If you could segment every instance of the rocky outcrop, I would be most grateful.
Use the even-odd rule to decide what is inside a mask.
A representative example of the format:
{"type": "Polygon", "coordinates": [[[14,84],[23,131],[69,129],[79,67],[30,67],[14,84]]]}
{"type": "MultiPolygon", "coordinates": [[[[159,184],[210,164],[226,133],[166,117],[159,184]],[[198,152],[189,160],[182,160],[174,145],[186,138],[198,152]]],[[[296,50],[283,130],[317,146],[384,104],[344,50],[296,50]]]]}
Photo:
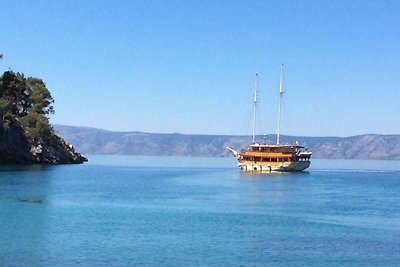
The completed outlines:
{"type": "Polygon", "coordinates": [[[32,153],[31,155],[30,151],[30,147],[29,143],[26,138],[23,130],[19,123],[15,122],[9,126],[10,127],[5,128],[0,125],[0,163],[29,163],[33,161],[32,153]]]}
{"type": "Polygon", "coordinates": [[[24,130],[18,121],[15,121],[5,128],[2,123],[0,125],[0,163],[38,164],[76,164],[85,162],[87,159],[76,152],[73,146],[69,144],[62,138],[55,134],[45,141],[41,141],[37,145],[32,146],[27,139],[24,130]]]}

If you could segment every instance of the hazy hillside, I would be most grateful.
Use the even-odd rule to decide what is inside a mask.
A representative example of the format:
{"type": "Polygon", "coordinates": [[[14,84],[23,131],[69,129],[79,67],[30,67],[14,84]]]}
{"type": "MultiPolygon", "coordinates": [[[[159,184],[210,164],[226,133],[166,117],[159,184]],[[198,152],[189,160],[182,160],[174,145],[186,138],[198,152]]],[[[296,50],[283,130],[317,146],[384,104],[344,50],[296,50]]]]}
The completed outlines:
{"type": "MultiPolygon", "coordinates": [[[[115,154],[138,155],[168,155],[191,156],[225,156],[229,154],[224,147],[229,146],[238,149],[247,145],[252,139],[248,136],[208,135],[165,134],[134,132],[115,132],[92,128],[54,125],[55,131],[75,146],[77,150],[84,154],[115,154]]],[[[312,151],[315,158],[371,159],[400,159],[400,135],[374,135],[370,134],[343,138],[337,137],[308,137],[282,136],[282,142],[287,143],[293,143],[297,140],[312,151]]],[[[267,135],[266,142],[273,142],[275,135],[267,135]]],[[[262,140],[261,136],[258,140],[262,140]]]]}

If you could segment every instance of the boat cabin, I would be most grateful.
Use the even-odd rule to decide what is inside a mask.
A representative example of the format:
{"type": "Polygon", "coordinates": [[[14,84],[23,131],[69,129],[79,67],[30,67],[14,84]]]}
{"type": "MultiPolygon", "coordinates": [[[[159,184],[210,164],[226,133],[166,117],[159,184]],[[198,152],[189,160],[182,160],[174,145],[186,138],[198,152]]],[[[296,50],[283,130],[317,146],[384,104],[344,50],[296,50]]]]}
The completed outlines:
{"type": "Polygon", "coordinates": [[[247,150],[243,150],[241,154],[241,159],[245,161],[262,162],[288,162],[309,161],[311,156],[311,152],[303,151],[304,147],[297,145],[282,145],[260,144],[256,143],[251,145],[247,150]]]}
{"type": "Polygon", "coordinates": [[[278,145],[264,144],[260,144],[256,143],[249,146],[248,150],[256,152],[278,153],[294,153],[298,152],[305,147],[297,145],[278,145]]]}

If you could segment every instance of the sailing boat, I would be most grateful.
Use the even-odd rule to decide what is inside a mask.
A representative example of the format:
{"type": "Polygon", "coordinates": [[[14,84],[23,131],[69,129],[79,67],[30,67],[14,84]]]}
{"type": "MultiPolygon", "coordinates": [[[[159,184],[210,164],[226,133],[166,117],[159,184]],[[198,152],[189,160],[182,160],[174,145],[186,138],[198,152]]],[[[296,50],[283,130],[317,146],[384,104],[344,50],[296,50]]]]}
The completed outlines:
{"type": "Polygon", "coordinates": [[[239,168],[244,171],[264,171],[268,172],[277,171],[302,171],[306,169],[310,166],[310,159],[312,152],[306,150],[296,142],[294,145],[280,143],[280,137],[281,115],[283,93],[283,65],[282,63],[281,68],[279,95],[278,126],[276,144],[263,144],[256,142],[255,138],[256,128],[256,111],[258,101],[257,97],[258,83],[258,75],[256,75],[253,105],[253,125],[252,144],[246,149],[239,152],[229,147],[225,147],[237,158],[239,168]]]}

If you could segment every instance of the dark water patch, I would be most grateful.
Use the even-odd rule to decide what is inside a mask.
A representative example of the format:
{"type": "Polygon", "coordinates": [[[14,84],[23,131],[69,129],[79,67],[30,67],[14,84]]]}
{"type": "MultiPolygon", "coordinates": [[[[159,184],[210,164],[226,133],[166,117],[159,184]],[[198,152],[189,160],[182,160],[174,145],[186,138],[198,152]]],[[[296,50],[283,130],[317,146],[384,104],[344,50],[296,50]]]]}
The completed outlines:
{"type": "Polygon", "coordinates": [[[46,201],[45,197],[41,196],[33,196],[31,197],[27,197],[19,198],[18,201],[22,203],[38,204],[42,204],[46,203],[46,201]]]}

